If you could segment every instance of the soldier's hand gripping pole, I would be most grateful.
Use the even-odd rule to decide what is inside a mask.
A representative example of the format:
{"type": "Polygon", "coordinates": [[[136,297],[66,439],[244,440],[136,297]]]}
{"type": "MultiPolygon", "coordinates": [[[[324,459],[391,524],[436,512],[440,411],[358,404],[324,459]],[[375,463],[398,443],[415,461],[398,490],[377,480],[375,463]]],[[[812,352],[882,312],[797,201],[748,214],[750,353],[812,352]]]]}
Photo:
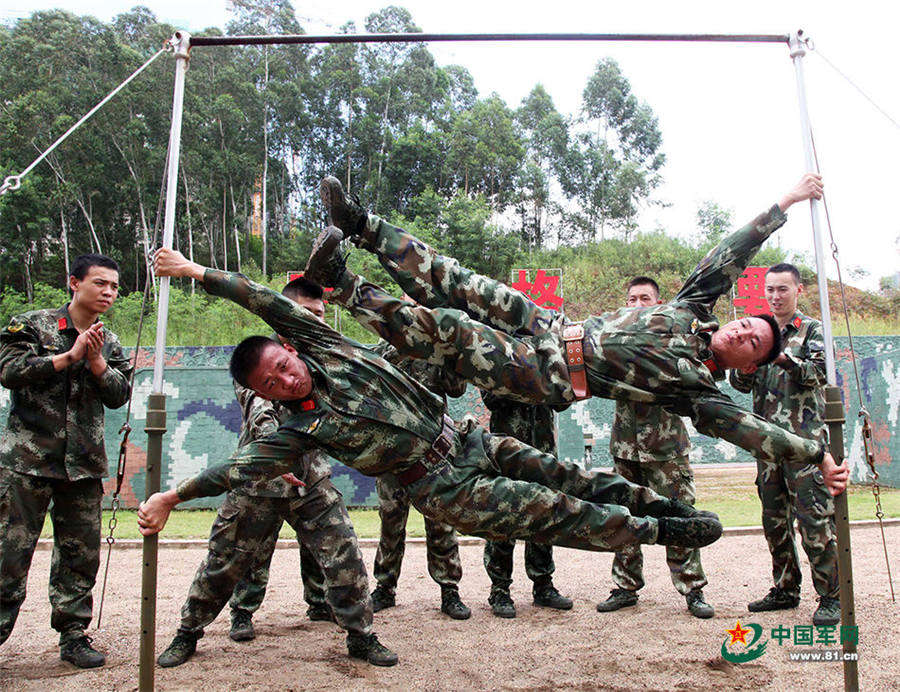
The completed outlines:
{"type": "MultiPolygon", "coordinates": [[[[834,498],[835,524],[838,558],[839,593],[841,612],[841,634],[855,631],[856,626],[852,568],[852,558],[850,548],[849,514],[846,491],[834,498]]],[[[840,389],[834,385],[825,385],[825,419],[829,433],[829,450],[839,466],[844,461],[844,444],[843,429],[845,418],[840,389]]],[[[858,674],[856,656],[857,649],[855,636],[841,636],[844,655],[844,679],[845,689],[852,690],[858,689],[858,674]]]]}

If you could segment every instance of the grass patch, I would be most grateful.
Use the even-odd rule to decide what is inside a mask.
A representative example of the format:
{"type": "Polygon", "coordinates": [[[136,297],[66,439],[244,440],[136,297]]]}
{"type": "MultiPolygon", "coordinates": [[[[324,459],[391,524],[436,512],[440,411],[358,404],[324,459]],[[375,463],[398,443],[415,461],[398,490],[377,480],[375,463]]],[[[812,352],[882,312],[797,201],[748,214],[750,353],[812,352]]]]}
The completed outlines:
{"type": "MultiPolygon", "coordinates": [[[[753,481],[754,469],[704,471],[701,466],[697,471],[697,493],[699,507],[717,512],[726,527],[759,526],[761,512],[753,481]]],[[[215,510],[186,510],[173,512],[162,536],[171,539],[183,538],[206,539],[216,514],[215,510]]],[[[870,485],[852,485],[848,497],[851,520],[875,519],[875,506],[870,485]]],[[[357,534],[361,538],[378,538],[381,526],[376,509],[354,509],[349,512],[357,534]]],[[[138,530],[136,512],[132,510],[121,510],[118,514],[118,525],[115,532],[115,538],[141,538],[138,530]]],[[[900,517],[900,489],[881,488],[882,508],[887,518],[900,517]]],[[[425,536],[423,516],[411,507],[407,527],[407,536],[421,537],[425,536]]],[[[290,526],[283,524],[280,534],[281,538],[294,538],[294,533],[290,526]]],[[[110,511],[103,511],[103,536],[107,536],[110,511]]],[[[50,538],[52,533],[48,514],[41,537],[50,538]]]]}

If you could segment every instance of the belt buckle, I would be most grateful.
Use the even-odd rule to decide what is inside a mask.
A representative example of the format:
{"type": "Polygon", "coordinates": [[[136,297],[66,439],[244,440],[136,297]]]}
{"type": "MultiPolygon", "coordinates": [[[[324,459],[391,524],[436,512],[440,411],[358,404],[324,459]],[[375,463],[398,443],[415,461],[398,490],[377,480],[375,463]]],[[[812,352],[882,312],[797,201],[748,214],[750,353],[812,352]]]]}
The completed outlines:
{"type": "Polygon", "coordinates": [[[564,341],[569,341],[580,340],[584,338],[584,328],[582,322],[577,322],[575,323],[570,323],[564,326],[562,332],[562,337],[564,341]]]}

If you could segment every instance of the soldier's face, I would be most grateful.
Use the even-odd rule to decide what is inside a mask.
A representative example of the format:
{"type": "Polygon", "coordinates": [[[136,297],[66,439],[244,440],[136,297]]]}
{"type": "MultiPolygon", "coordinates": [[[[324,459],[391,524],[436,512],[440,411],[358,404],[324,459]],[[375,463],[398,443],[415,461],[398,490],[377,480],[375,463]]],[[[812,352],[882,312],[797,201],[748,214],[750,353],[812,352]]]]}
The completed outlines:
{"type": "Polygon", "coordinates": [[[652,285],[648,284],[640,284],[629,287],[627,294],[626,301],[626,307],[648,307],[662,303],[658,294],[652,285]]]}
{"type": "Polygon", "coordinates": [[[745,317],[725,324],[712,335],[710,347],[714,353],[719,364],[724,368],[736,369],[748,374],[755,371],[759,362],[764,359],[773,346],[774,336],[768,322],[756,317],[745,317]]]}
{"type": "Polygon", "coordinates": [[[765,293],[768,304],[776,318],[791,317],[797,309],[798,301],[802,291],[802,284],[798,283],[791,272],[781,272],[777,273],[767,272],[765,279],[765,293]]]}
{"type": "Polygon", "coordinates": [[[312,389],[312,379],[308,368],[303,360],[298,357],[295,349],[289,345],[278,346],[273,343],[262,351],[258,363],[248,378],[248,385],[264,399],[283,401],[298,400],[308,397],[312,389]]]}
{"type": "Polygon", "coordinates": [[[294,298],[294,302],[310,311],[319,321],[324,323],[325,309],[325,305],[323,299],[316,299],[299,295],[294,298]]]}
{"type": "Polygon", "coordinates": [[[72,276],[69,277],[69,285],[73,295],[73,301],[89,312],[97,314],[105,313],[117,298],[119,288],[118,279],[118,272],[110,268],[98,266],[92,266],[87,271],[83,279],[78,279],[72,276]]]}

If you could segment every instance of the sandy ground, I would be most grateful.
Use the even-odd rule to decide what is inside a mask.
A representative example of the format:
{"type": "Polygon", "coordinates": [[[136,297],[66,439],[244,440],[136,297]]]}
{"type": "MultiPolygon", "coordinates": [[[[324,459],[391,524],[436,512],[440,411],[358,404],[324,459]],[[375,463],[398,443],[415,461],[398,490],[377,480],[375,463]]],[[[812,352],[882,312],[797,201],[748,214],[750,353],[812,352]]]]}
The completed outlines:
{"type": "MultiPolygon", "coordinates": [[[[439,612],[439,590],[426,574],[424,546],[409,545],[398,592],[398,607],[376,614],[376,631],[383,642],[400,653],[400,665],[384,670],[347,658],[342,632],[329,623],[308,622],[295,575],[299,561],[293,549],[276,551],[269,596],[255,619],[258,635],[254,642],[238,644],[227,638],[228,618],[224,614],[209,628],[193,659],[177,669],[155,670],[158,689],[553,689],[839,689],[842,685],[842,664],[789,662],[789,644],[780,648],[771,640],[765,655],[747,664],[727,665],[718,655],[726,630],[734,627],[736,618],[764,626],[766,633],[777,625],[809,624],[815,604],[804,557],[805,590],[798,610],[752,615],[746,612],[746,602],[764,595],[770,583],[769,560],[761,535],[727,536],[704,552],[704,564],[711,581],[705,593],[718,612],[713,620],[692,619],[669,580],[662,547],[645,548],[646,584],[637,607],[614,613],[597,613],[593,606],[609,593],[611,555],[557,549],[556,584],[576,601],[573,611],[559,612],[533,607],[518,548],[513,594],[519,610],[515,621],[493,618],[486,602],[488,587],[479,545],[462,546],[464,573],[460,594],[474,611],[470,621],[451,621],[439,612]]],[[[106,668],[82,672],[59,660],[55,634],[50,628],[46,590],[50,551],[37,551],[31,571],[28,597],[12,636],[0,650],[0,688],[12,690],[136,689],[138,680],[140,551],[124,549],[114,553],[103,631],[90,631],[98,648],[109,652],[106,668]]],[[[900,690],[900,609],[891,602],[878,528],[854,528],[852,535],[857,619],[860,624],[860,683],[863,690],[900,690]]],[[[175,630],[179,608],[203,551],[161,547],[156,652],[166,647],[175,630]]],[[[886,534],[896,576],[900,562],[900,526],[889,526],[886,534]]],[[[366,564],[371,566],[375,549],[365,547],[366,564]]]]}

